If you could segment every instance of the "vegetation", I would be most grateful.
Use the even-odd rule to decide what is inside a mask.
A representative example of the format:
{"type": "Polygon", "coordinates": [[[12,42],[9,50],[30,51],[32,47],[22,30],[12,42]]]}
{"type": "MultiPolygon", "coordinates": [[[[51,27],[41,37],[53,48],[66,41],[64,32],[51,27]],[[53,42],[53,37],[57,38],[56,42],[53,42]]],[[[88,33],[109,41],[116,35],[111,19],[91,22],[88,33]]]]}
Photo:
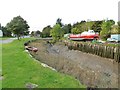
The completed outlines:
{"type": "Polygon", "coordinates": [[[53,41],[57,41],[63,37],[64,36],[64,32],[60,25],[59,24],[55,24],[57,25],[54,25],[50,32],[51,37],[52,35],[53,41]]]}
{"type": "Polygon", "coordinates": [[[29,34],[28,28],[29,28],[28,24],[27,23],[21,16],[16,16],[18,17],[14,17],[9,23],[7,23],[6,27],[9,32],[10,30],[13,34],[17,35],[18,40],[19,40],[21,35],[25,35],[29,34]]]}
{"type": "Polygon", "coordinates": [[[120,35],[120,20],[118,23],[118,32],[120,35]]]}
{"type": "Polygon", "coordinates": [[[43,28],[42,33],[42,37],[46,38],[44,37],[50,37],[50,30],[52,29],[50,25],[46,26],[48,27],[43,28]]]}
{"type": "Polygon", "coordinates": [[[75,34],[79,34],[80,32],[78,28],[72,28],[71,33],[75,34]]]}
{"type": "Polygon", "coordinates": [[[93,30],[96,32],[100,33],[101,29],[102,30],[101,26],[103,22],[104,21],[94,21],[94,22],[91,28],[93,30]]]}
{"type": "Polygon", "coordinates": [[[38,29],[35,34],[37,35],[35,36],[40,36],[41,34],[41,33],[38,29]]]}
{"type": "Polygon", "coordinates": [[[23,39],[19,41],[17,40],[16,40],[13,42],[8,44],[4,44],[2,48],[3,49],[3,53],[2,55],[3,59],[2,60],[2,64],[3,74],[2,74],[4,78],[2,83],[2,87],[5,88],[25,88],[27,83],[33,83],[38,85],[38,88],[81,88],[86,86],[81,85],[78,80],[76,80],[72,77],[52,70],[48,68],[42,67],[39,61],[35,60],[29,56],[27,52],[24,51],[24,49],[23,44],[30,39],[23,39]]]}
{"type": "MultiPolygon", "coordinates": [[[[88,20],[88,21],[83,20],[80,22],[74,23],[73,25],[69,24],[65,24],[65,26],[61,21],[63,20],[59,18],[56,20],[56,24],[59,24],[61,28],[61,31],[64,31],[64,34],[67,34],[71,33],[75,34],[79,34],[85,31],[88,31],[90,29],[94,30],[94,31],[99,33],[102,40],[105,40],[110,37],[111,34],[116,34],[120,33],[120,23],[119,21],[117,25],[115,25],[115,21],[111,19],[112,20],[104,20],[98,21],[100,20],[96,21],[92,21],[88,20]]],[[[42,36],[45,37],[50,35],[51,34],[52,37],[55,36],[50,33],[49,33],[54,27],[47,26],[43,29],[42,34],[42,36]]],[[[61,39],[59,37],[59,35],[57,39],[61,39]]]]}
{"type": "MultiPolygon", "coordinates": [[[[51,36],[55,39],[56,37],[56,41],[57,40],[64,36],[63,34],[67,34],[71,33],[76,34],[83,33],[81,32],[88,31],[90,29],[94,30],[94,31],[99,33],[101,38],[101,39],[105,40],[110,37],[111,34],[119,34],[120,32],[120,22],[117,23],[117,25],[115,25],[115,21],[113,20],[106,20],[96,21],[92,21],[88,20],[88,21],[83,20],[79,22],[72,24],[74,25],[69,24],[65,24],[65,26],[62,22],[62,19],[60,18],[59,17],[56,21],[55,25],[60,25],[61,33],[60,33],[58,29],[58,33],[55,33],[58,34],[59,33],[61,35],[56,35],[52,33],[54,26],[52,27],[49,25],[43,28],[42,32],[41,33],[38,29],[37,32],[32,31],[31,36],[35,36],[39,37],[39,36],[44,38],[47,37],[51,37],[51,36]]],[[[12,33],[16,35],[18,38],[19,39],[21,35],[28,35],[29,33],[28,29],[29,27],[27,23],[21,16],[16,16],[18,17],[14,17],[5,27],[0,25],[0,30],[1,28],[3,32],[3,36],[6,37],[12,36],[11,35],[12,33]]]]}
{"type": "Polygon", "coordinates": [[[7,30],[7,28],[3,26],[2,25],[1,29],[3,33],[3,36],[6,37],[11,37],[11,33],[12,35],[11,31],[7,30]]]}
{"type": "MultiPolygon", "coordinates": [[[[0,78],[2,75],[2,44],[0,44],[0,78]]],[[[0,89],[2,90],[2,80],[0,80],[0,89]]]]}
{"type": "Polygon", "coordinates": [[[62,28],[64,32],[64,34],[72,33],[71,32],[71,28],[72,28],[71,24],[65,24],[62,28]]]}
{"type": "Polygon", "coordinates": [[[109,36],[110,37],[112,25],[116,24],[114,22],[110,20],[106,20],[105,22],[104,20],[101,27],[102,29],[100,33],[101,38],[106,40],[109,36]]]}
{"type": "Polygon", "coordinates": [[[59,18],[56,20],[56,24],[59,24],[61,28],[63,25],[63,23],[61,21],[63,20],[59,18]]]}

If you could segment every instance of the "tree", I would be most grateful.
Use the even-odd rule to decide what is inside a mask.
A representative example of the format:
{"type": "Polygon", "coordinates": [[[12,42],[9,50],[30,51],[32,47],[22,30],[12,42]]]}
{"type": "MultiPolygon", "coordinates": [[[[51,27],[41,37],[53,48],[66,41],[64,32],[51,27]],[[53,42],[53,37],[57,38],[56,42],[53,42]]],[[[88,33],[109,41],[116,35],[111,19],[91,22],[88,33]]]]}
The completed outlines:
{"type": "Polygon", "coordinates": [[[71,33],[71,24],[67,24],[62,27],[62,28],[64,32],[64,34],[71,33]]]}
{"type": "Polygon", "coordinates": [[[0,22],[0,30],[2,30],[2,27],[0,22]]]}
{"type": "Polygon", "coordinates": [[[120,28],[118,31],[118,25],[113,25],[111,30],[111,34],[120,34],[120,28]]]}
{"type": "Polygon", "coordinates": [[[31,33],[32,38],[34,35],[35,37],[35,34],[33,30],[31,33]]]}
{"type": "Polygon", "coordinates": [[[6,26],[7,30],[11,31],[13,34],[17,35],[18,41],[20,38],[20,36],[25,34],[25,32],[28,32],[29,25],[27,23],[21,16],[16,16],[18,17],[14,17],[6,26]]]}
{"type": "Polygon", "coordinates": [[[87,23],[86,21],[86,26],[87,30],[91,30],[94,23],[94,21],[88,21],[87,23]]]}
{"type": "Polygon", "coordinates": [[[62,19],[58,18],[56,22],[56,24],[59,24],[61,28],[63,26],[62,21],[61,23],[62,19]]]}
{"type": "Polygon", "coordinates": [[[72,28],[71,32],[74,34],[79,34],[80,32],[78,28],[72,28]]]}
{"type": "Polygon", "coordinates": [[[109,20],[106,20],[105,22],[104,20],[101,27],[102,29],[100,33],[101,38],[106,40],[109,36],[110,37],[111,32],[111,28],[114,23],[109,20]]]}
{"type": "Polygon", "coordinates": [[[57,25],[54,25],[50,32],[50,34],[52,37],[54,41],[58,41],[60,39],[64,36],[64,32],[59,24],[55,24],[57,25]]]}
{"type": "Polygon", "coordinates": [[[113,25],[115,24],[115,21],[111,19],[112,20],[108,20],[106,21],[111,23],[111,25],[113,25]]]}
{"type": "Polygon", "coordinates": [[[80,33],[84,31],[84,29],[81,27],[84,26],[84,22],[81,23],[81,22],[77,22],[77,23],[73,24],[73,26],[71,30],[71,33],[74,33],[74,34],[80,33]],[[75,29],[77,29],[75,30],[75,29]],[[74,32],[75,31],[75,32],[74,32]],[[77,32],[76,32],[77,31],[77,32]]]}
{"type": "Polygon", "coordinates": [[[30,31],[25,31],[24,30],[23,35],[29,35],[30,31]]]}
{"type": "Polygon", "coordinates": [[[5,37],[10,37],[11,35],[11,31],[9,31],[5,28],[7,27],[2,26],[0,22],[0,30],[2,30],[4,38],[5,37]]]}
{"type": "Polygon", "coordinates": [[[3,36],[6,37],[10,37],[12,33],[10,32],[12,31],[7,30],[7,28],[3,26],[2,25],[1,29],[3,33],[3,36]]]}
{"type": "Polygon", "coordinates": [[[40,37],[41,32],[38,30],[35,32],[35,36],[37,37],[40,37]]]}
{"type": "Polygon", "coordinates": [[[46,26],[48,27],[43,28],[42,33],[42,37],[50,37],[50,30],[52,29],[50,25],[46,26]]]}
{"type": "Polygon", "coordinates": [[[101,26],[103,21],[94,21],[94,22],[92,26],[92,30],[94,30],[96,32],[100,33],[101,29],[102,30],[101,26]]]}
{"type": "Polygon", "coordinates": [[[118,34],[120,34],[120,21],[116,24],[118,24],[118,34]]]}

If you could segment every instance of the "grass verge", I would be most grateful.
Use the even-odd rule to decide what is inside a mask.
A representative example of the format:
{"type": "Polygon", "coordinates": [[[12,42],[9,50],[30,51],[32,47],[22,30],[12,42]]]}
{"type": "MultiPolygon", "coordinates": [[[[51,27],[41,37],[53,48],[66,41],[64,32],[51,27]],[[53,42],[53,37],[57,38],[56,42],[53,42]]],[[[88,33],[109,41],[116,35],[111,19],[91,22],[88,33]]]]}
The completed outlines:
{"type": "Polygon", "coordinates": [[[3,52],[2,53],[2,74],[4,78],[3,79],[2,84],[2,88],[25,88],[27,83],[33,83],[38,85],[38,88],[85,88],[85,86],[80,84],[79,81],[72,77],[68,75],[63,74],[58,72],[56,72],[48,68],[43,67],[39,62],[35,60],[31,57],[29,56],[27,52],[24,51],[24,47],[23,46],[24,42],[28,41],[30,39],[23,39],[20,41],[16,40],[11,43],[7,44],[3,44],[2,47],[3,52]]]}

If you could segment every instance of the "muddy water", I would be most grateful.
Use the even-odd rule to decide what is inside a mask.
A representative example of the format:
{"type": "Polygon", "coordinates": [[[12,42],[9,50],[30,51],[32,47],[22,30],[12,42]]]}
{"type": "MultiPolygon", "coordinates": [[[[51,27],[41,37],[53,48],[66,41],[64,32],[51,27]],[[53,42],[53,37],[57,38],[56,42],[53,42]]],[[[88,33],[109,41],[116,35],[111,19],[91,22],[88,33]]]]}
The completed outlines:
{"type": "Polygon", "coordinates": [[[105,87],[113,88],[117,88],[118,86],[118,64],[111,59],[102,58],[98,56],[81,52],[76,50],[69,50],[67,46],[63,46],[65,45],[61,43],[54,44],[56,45],[47,44],[46,41],[43,41],[41,40],[36,42],[30,43],[30,46],[33,46],[38,48],[38,50],[37,54],[36,54],[32,52],[31,53],[35,58],[43,63],[47,64],[52,67],[56,69],[57,71],[74,76],[76,79],[80,80],[81,83],[86,85],[90,87],[94,87],[107,88],[105,87]]]}

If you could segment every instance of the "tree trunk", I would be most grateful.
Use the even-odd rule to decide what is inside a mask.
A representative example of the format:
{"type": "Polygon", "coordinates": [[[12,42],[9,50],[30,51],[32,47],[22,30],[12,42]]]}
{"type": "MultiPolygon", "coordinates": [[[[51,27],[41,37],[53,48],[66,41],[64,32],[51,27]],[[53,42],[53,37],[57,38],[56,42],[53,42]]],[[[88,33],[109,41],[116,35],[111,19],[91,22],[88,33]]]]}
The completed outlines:
{"type": "Polygon", "coordinates": [[[18,33],[17,37],[19,41],[20,39],[20,35],[18,33]]]}

